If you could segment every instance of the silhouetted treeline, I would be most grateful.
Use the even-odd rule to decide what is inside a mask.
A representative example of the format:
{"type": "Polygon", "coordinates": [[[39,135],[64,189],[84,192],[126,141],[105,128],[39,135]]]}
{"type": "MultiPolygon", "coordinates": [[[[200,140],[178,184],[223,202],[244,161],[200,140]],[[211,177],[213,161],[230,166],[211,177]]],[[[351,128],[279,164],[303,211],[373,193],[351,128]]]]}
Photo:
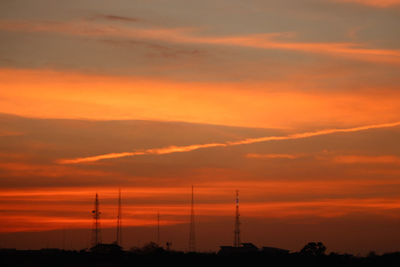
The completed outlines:
{"type": "Polygon", "coordinates": [[[152,243],[140,248],[134,248],[128,251],[98,252],[88,251],[84,250],[80,251],[67,251],[55,249],[29,250],[0,250],[0,266],[8,267],[9,266],[69,266],[98,266],[102,267],[125,266],[201,266],[209,267],[218,266],[309,266],[390,266],[400,266],[400,252],[378,255],[371,253],[365,257],[358,257],[348,254],[339,254],[335,253],[325,254],[326,249],[322,243],[309,243],[299,252],[284,254],[272,254],[261,251],[246,253],[223,254],[217,253],[187,253],[176,251],[169,251],[152,243]]]}

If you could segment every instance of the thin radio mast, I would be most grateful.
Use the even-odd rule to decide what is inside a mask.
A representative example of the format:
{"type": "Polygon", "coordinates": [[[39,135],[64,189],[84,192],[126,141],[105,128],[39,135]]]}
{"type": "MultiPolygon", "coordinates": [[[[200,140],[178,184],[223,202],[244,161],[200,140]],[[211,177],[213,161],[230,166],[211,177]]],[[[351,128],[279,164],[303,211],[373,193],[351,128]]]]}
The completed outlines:
{"type": "Polygon", "coordinates": [[[239,204],[239,192],[240,191],[236,190],[236,212],[235,221],[234,238],[234,247],[238,247],[241,245],[240,234],[240,221],[239,204]]]}

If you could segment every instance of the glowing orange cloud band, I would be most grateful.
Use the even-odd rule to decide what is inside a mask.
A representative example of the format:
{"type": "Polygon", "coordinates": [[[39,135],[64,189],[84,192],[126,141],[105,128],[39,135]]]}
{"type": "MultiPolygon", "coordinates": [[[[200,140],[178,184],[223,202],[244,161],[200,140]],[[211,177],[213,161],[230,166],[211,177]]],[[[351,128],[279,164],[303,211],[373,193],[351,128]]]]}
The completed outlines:
{"type": "Polygon", "coordinates": [[[237,141],[231,141],[224,143],[219,143],[199,144],[184,146],[172,146],[161,148],[145,149],[147,150],[133,152],[111,153],[101,155],[71,159],[64,159],[58,160],[58,163],[65,164],[72,164],[97,161],[105,159],[121,158],[122,157],[144,155],[160,155],[181,152],[188,152],[199,149],[215,147],[225,147],[264,142],[286,140],[301,139],[311,137],[336,133],[342,133],[355,132],[373,129],[393,127],[400,126],[400,121],[398,122],[370,125],[343,129],[328,129],[317,131],[293,134],[285,136],[271,136],[255,138],[250,138],[237,141]]]}
{"type": "Polygon", "coordinates": [[[333,0],[333,2],[337,2],[354,3],[370,6],[383,8],[398,5],[400,5],[400,0],[333,0]]]}

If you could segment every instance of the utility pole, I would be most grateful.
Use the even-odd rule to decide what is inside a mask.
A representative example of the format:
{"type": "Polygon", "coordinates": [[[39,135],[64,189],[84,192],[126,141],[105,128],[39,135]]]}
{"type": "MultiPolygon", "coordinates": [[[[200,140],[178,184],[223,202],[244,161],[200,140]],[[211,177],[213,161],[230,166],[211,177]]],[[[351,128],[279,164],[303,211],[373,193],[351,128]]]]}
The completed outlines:
{"type": "Polygon", "coordinates": [[[94,210],[92,210],[93,221],[92,234],[92,246],[94,247],[101,243],[101,236],[100,217],[101,213],[99,210],[99,203],[98,194],[96,193],[94,206],[94,210]]]}
{"type": "Polygon", "coordinates": [[[234,238],[234,247],[238,247],[241,245],[240,234],[240,221],[239,204],[239,192],[240,191],[236,190],[236,212],[235,221],[234,238]]]}
{"type": "Polygon", "coordinates": [[[192,189],[191,204],[191,208],[190,225],[189,244],[189,251],[191,252],[195,252],[196,248],[195,243],[195,223],[194,204],[194,188],[192,184],[192,189]]]}

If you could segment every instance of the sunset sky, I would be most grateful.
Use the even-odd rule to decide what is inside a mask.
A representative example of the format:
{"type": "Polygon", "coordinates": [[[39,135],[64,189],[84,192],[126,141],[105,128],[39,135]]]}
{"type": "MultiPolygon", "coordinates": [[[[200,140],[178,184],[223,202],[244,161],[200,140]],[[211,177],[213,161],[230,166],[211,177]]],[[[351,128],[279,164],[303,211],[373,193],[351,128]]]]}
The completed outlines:
{"type": "Polygon", "coordinates": [[[195,187],[195,200],[197,248],[201,251],[217,250],[219,245],[232,245],[235,208],[235,190],[240,190],[240,201],[242,240],[260,245],[299,250],[309,241],[321,241],[332,251],[356,253],[400,251],[400,0],[205,0],[201,1],[173,0],[78,0],[63,1],[41,0],[1,0],[0,5],[0,247],[33,248],[51,247],[84,248],[89,244],[94,194],[99,193],[104,242],[113,242],[118,192],[120,187],[123,199],[123,244],[126,249],[155,240],[157,211],[161,213],[161,242],[171,241],[175,249],[186,250],[188,245],[191,185],[195,187]]]}

